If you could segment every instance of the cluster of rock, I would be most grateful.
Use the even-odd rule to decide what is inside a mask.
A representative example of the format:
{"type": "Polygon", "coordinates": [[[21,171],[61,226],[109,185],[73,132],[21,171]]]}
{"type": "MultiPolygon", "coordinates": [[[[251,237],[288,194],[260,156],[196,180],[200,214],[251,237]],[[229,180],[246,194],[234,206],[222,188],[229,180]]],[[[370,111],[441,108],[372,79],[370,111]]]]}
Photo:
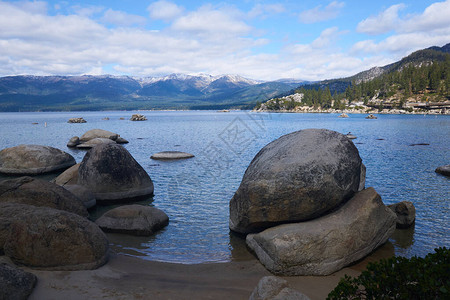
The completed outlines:
{"type": "Polygon", "coordinates": [[[92,129],[83,134],[81,137],[75,136],[71,138],[67,144],[68,147],[87,148],[91,148],[97,145],[102,144],[124,144],[129,142],[120,136],[119,134],[104,130],[100,129],[92,129]]]}
{"type": "Polygon", "coordinates": [[[131,118],[129,119],[132,121],[144,121],[148,119],[144,116],[145,115],[140,114],[133,114],[131,118]]]}
{"type": "MultiPolygon", "coordinates": [[[[0,252],[10,258],[14,263],[34,268],[49,270],[72,270],[95,269],[107,262],[109,250],[109,244],[106,236],[102,230],[139,235],[150,235],[168,224],[168,218],[165,213],[154,207],[139,205],[125,205],[109,211],[95,222],[90,221],[87,209],[98,203],[121,203],[149,197],[153,195],[154,188],[151,178],[123,146],[115,144],[101,144],[91,149],[78,165],[72,157],[70,167],[52,182],[26,176],[0,181],[0,252]]],[[[17,150],[17,146],[0,151],[0,171],[9,174],[19,174],[16,169],[21,162],[29,161],[28,169],[20,168],[20,174],[28,174],[31,169],[35,175],[38,168],[42,174],[62,165],[57,155],[54,160],[48,159],[48,152],[52,153],[54,148],[34,145],[24,145],[17,150]]],[[[55,153],[63,152],[64,156],[71,155],[59,150],[55,153]]],[[[0,278],[3,273],[0,266],[0,278]]]]}
{"type": "Polygon", "coordinates": [[[70,118],[68,121],[68,123],[85,123],[87,122],[84,118],[80,117],[81,118],[70,118]]]}
{"type": "Polygon", "coordinates": [[[276,274],[287,275],[328,275],[363,257],[385,242],[396,228],[396,215],[383,204],[380,197],[373,188],[365,189],[365,169],[356,147],[345,135],[325,129],[308,129],[295,132],[281,137],[265,146],[255,157],[247,169],[240,185],[230,202],[230,229],[242,234],[247,234],[246,241],[249,247],[268,270],[276,274]]]}
{"type": "Polygon", "coordinates": [[[164,151],[153,154],[151,157],[151,159],[158,160],[170,160],[185,159],[195,157],[194,155],[189,153],[178,151],[164,151]]]}
{"type": "Polygon", "coordinates": [[[365,118],[368,119],[377,119],[377,117],[372,114],[370,114],[365,118]]]}

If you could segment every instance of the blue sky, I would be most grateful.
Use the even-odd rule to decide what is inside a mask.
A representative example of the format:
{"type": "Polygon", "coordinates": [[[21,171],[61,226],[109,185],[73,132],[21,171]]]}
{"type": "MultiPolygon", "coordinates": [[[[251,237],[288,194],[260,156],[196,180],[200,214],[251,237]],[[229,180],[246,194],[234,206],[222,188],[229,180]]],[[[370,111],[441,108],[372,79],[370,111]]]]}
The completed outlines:
{"type": "Polygon", "coordinates": [[[62,75],[105,74],[139,76],[162,76],[172,73],[198,74],[203,73],[214,75],[235,74],[254,79],[267,80],[290,78],[317,80],[348,76],[375,66],[382,66],[398,60],[416,50],[436,45],[441,46],[450,42],[450,1],[253,1],[249,0],[233,1],[102,1],[0,1],[0,76],[25,74],[40,75],[62,75]]]}

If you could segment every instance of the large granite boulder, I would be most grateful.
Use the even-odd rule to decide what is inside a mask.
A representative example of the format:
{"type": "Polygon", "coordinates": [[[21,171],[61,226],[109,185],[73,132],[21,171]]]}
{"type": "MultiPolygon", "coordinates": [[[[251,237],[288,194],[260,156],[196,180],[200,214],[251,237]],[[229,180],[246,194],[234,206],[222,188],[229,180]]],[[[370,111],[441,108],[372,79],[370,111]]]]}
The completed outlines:
{"type": "Polygon", "coordinates": [[[23,175],[34,175],[51,172],[67,168],[75,164],[76,162],[74,158],[69,154],[56,148],[38,145],[21,145],[4,149],[0,151],[0,173],[23,175]]]}
{"type": "Polygon", "coordinates": [[[11,202],[43,207],[48,207],[56,209],[63,210],[77,214],[84,217],[88,217],[88,213],[81,200],[70,192],[58,185],[41,179],[26,176],[13,179],[5,180],[0,182],[0,203],[11,203],[11,202]]]}
{"type": "Polygon", "coordinates": [[[148,236],[163,228],[168,224],[169,220],[168,216],[162,211],[154,207],[140,205],[134,204],[136,205],[124,205],[110,210],[100,217],[96,222],[103,231],[110,232],[123,233],[141,236],[148,236]]]}
{"type": "Polygon", "coordinates": [[[351,141],[344,135],[337,132],[324,129],[307,129],[285,135],[263,147],[252,161],[244,174],[241,184],[230,202],[230,229],[237,232],[244,233],[256,232],[281,223],[303,221],[319,217],[332,210],[346,201],[354,195],[364,183],[364,168],[357,149],[351,141]]]}
{"type": "Polygon", "coordinates": [[[107,262],[108,255],[108,242],[105,235],[96,224],[78,215],[64,211],[43,207],[37,207],[14,203],[0,203],[0,243],[3,247],[4,253],[15,263],[34,268],[54,270],[72,270],[95,269],[107,262]]]}
{"type": "Polygon", "coordinates": [[[84,133],[80,138],[80,142],[82,143],[86,142],[95,138],[104,138],[112,140],[116,140],[119,136],[118,134],[105,130],[101,129],[93,129],[84,133]]]}
{"type": "Polygon", "coordinates": [[[294,275],[328,275],[362,258],[387,241],[391,234],[395,231],[396,215],[383,204],[380,197],[372,187],[358,193],[341,207],[337,210],[325,216],[313,220],[292,224],[280,225],[266,230],[257,234],[248,234],[246,241],[248,246],[254,251],[261,262],[272,273],[289,276],[294,275]]]}
{"type": "Polygon", "coordinates": [[[287,281],[281,278],[273,276],[266,276],[261,279],[249,298],[249,300],[309,300],[310,298],[303,294],[289,287],[289,285],[287,281]]]}
{"type": "Polygon", "coordinates": [[[408,228],[414,224],[416,215],[416,211],[415,207],[413,203],[409,201],[403,201],[401,202],[389,205],[388,206],[397,216],[397,222],[396,224],[397,228],[403,229],[408,228]]]}
{"type": "Polygon", "coordinates": [[[0,266],[0,300],[26,300],[32,292],[35,286],[37,281],[37,277],[33,274],[22,270],[16,267],[9,265],[3,262],[0,266]]]}
{"type": "Polygon", "coordinates": [[[116,144],[102,144],[93,148],[87,152],[80,165],[78,172],[78,184],[86,187],[93,192],[98,203],[114,202],[146,197],[153,195],[154,188],[152,180],[146,172],[123,146],[116,144]]]}

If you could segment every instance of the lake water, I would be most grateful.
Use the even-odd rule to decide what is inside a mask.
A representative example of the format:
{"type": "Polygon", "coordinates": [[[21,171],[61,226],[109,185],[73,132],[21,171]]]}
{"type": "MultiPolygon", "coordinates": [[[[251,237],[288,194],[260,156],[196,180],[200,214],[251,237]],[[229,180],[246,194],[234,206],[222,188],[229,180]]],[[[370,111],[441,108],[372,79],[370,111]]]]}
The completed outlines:
{"type": "MultiPolygon", "coordinates": [[[[247,254],[243,239],[230,233],[228,227],[229,201],[238,187],[248,165],[254,156],[263,146],[282,135],[301,129],[312,128],[325,128],[344,133],[351,132],[358,137],[354,142],[367,169],[366,187],[373,186],[387,205],[405,200],[414,202],[417,212],[415,228],[407,230],[398,230],[390,240],[391,246],[395,254],[409,257],[413,255],[423,256],[440,246],[450,247],[450,180],[434,172],[436,167],[450,163],[450,116],[412,115],[378,115],[378,120],[366,120],[364,115],[351,115],[348,119],[338,118],[338,114],[278,114],[237,111],[226,113],[207,111],[145,111],[148,121],[132,122],[128,120],[134,112],[69,112],[47,113],[0,113],[0,149],[21,144],[37,144],[53,146],[71,153],[79,163],[86,152],[67,148],[66,144],[72,136],[80,136],[89,129],[98,128],[118,133],[131,143],[124,145],[154,180],[155,196],[144,203],[158,207],[168,214],[170,222],[166,228],[151,237],[133,237],[117,234],[108,234],[113,249],[120,253],[125,253],[152,260],[187,263],[216,262],[244,259],[247,254]],[[150,159],[151,154],[167,150],[185,151],[196,155],[193,159],[175,161],[157,161],[150,159]],[[73,117],[84,117],[88,122],[83,124],[68,124],[67,120],[73,117]],[[430,144],[412,146],[421,143],[430,144]]],[[[94,218],[112,207],[99,207],[92,212],[94,218]]]]}

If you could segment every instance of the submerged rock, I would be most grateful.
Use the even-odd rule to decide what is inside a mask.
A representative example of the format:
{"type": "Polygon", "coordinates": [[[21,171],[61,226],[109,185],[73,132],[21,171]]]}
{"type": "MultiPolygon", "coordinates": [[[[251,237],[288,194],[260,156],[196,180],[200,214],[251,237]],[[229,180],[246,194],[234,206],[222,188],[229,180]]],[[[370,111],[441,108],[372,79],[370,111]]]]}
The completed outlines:
{"type": "Polygon", "coordinates": [[[96,224],[78,215],[63,211],[44,207],[37,207],[14,203],[0,203],[0,243],[3,247],[5,255],[12,259],[15,263],[38,269],[59,270],[74,270],[95,269],[107,262],[108,255],[108,242],[105,235],[96,224]],[[5,227],[9,229],[5,234],[5,227]]]}
{"type": "Polygon", "coordinates": [[[0,151],[0,173],[20,175],[34,175],[52,172],[70,167],[76,163],[74,157],[63,151],[49,146],[33,145],[20,145],[13,147],[4,149],[0,151]]]}
{"type": "Polygon", "coordinates": [[[396,215],[382,203],[381,198],[372,187],[358,193],[351,199],[336,211],[320,218],[304,222],[276,226],[257,234],[251,234],[246,237],[247,244],[256,254],[261,263],[272,273],[287,276],[310,275],[329,275],[362,258],[387,241],[391,234],[395,231],[396,215]]]}
{"type": "Polygon", "coordinates": [[[30,177],[20,177],[20,178],[5,180],[0,182],[0,203],[12,202],[42,207],[48,207],[56,209],[63,210],[77,214],[84,217],[88,217],[88,213],[86,209],[78,198],[70,192],[58,185],[44,180],[30,177]]]}
{"type": "Polygon", "coordinates": [[[230,229],[242,233],[256,232],[281,223],[302,221],[319,217],[332,210],[350,198],[358,191],[360,186],[364,186],[364,177],[362,163],[357,149],[354,145],[346,136],[336,132],[324,129],[307,129],[285,135],[265,146],[254,158],[247,169],[240,185],[230,202],[230,229]]]}
{"type": "Polygon", "coordinates": [[[194,155],[189,153],[177,151],[165,151],[157,153],[156,153],[151,156],[151,159],[160,160],[166,160],[185,159],[194,157],[194,155]]]}
{"type": "Polygon", "coordinates": [[[450,165],[443,165],[445,166],[441,166],[436,169],[435,172],[445,176],[450,176],[450,165]]]}
{"type": "Polygon", "coordinates": [[[9,300],[25,300],[29,297],[33,290],[35,286],[37,281],[37,277],[33,274],[22,270],[16,267],[9,265],[3,262],[0,266],[0,299],[9,300]]]}
{"type": "Polygon", "coordinates": [[[397,220],[396,222],[397,228],[402,228],[400,229],[408,228],[414,224],[415,220],[416,212],[415,207],[413,203],[409,201],[403,201],[398,203],[389,205],[388,206],[396,215],[397,216],[397,220]]]}
{"type": "Polygon", "coordinates": [[[148,197],[153,195],[154,188],[153,183],[150,177],[142,167],[131,155],[125,148],[117,144],[100,144],[87,152],[80,165],[78,172],[78,184],[84,186],[93,192],[98,203],[114,202],[132,200],[136,198],[148,197]]]}
{"type": "Polygon", "coordinates": [[[99,218],[96,222],[103,231],[110,232],[124,233],[128,234],[142,236],[148,236],[168,225],[169,220],[168,216],[162,211],[154,207],[140,205],[134,204],[136,205],[126,205],[115,208],[107,212],[99,218]]]}

